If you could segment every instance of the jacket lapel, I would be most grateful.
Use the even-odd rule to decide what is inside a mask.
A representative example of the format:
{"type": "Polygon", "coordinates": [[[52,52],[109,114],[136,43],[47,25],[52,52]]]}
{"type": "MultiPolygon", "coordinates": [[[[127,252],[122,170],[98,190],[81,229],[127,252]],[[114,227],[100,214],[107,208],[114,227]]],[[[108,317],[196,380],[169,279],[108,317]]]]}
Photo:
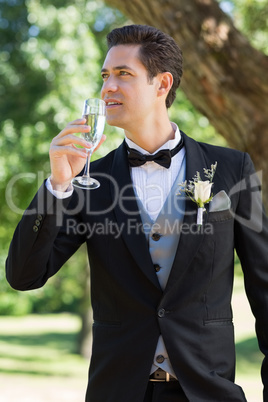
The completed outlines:
{"type": "Polygon", "coordinates": [[[154,268],[148,248],[148,246],[145,235],[143,232],[143,226],[138,205],[132,183],[129,168],[125,144],[124,142],[116,149],[111,171],[111,176],[115,179],[115,183],[111,181],[110,190],[111,188],[111,196],[113,200],[117,199],[114,210],[118,225],[122,229],[122,236],[127,247],[138,265],[143,272],[154,285],[160,289],[160,287],[154,268]]]}
{"type": "MultiPolygon", "coordinates": [[[[201,244],[204,237],[204,231],[202,230],[205,226],[207,221],[207,213],[204,213],[203,218],[203,226],[199,231],[196,224],[197,218],[197,205],[186,196],[185,205],[185,216],[184,216],[182,229],[178,246],[169,278],[165,289],[165,293],[181,278],[195,256],[201,244]]],[[[184,141],[186,152],[186,178],[187,182],[193,178],[198,170],[203,178],[203,169],[209,167],[198,143],[188,137],[182,132],[181,132],[184,141]]]]}

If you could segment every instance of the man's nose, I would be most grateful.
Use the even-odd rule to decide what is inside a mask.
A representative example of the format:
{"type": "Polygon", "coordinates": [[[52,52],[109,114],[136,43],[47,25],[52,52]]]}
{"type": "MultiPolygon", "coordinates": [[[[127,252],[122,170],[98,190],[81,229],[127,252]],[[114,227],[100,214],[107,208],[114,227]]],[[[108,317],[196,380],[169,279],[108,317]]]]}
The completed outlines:
{"type": "Polygon", "coordinates": [[[118,86],[116,80],[112,77],[111,76],[103,83],[102,90],[102,94],[111,93],[113,93],[117,91],[118,90],[118,86]]]}

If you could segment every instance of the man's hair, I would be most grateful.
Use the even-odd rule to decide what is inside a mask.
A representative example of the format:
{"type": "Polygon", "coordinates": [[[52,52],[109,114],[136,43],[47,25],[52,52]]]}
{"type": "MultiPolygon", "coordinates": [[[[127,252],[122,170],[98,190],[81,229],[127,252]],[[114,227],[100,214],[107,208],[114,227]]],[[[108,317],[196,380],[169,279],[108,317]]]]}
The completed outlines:
{"type": "Polygon", "coordinates": [[[147,70],[149,81],[151,81],[158,73],[169,72],[173,75],[173,84],[166,99],[166,107],[169,108],[175,100],[176,95],[176,91],[180,84],[182,73],[182,63],[183,59],[181,50],[173,38],[154,27],[143,25],[130,25],[112,30],[107,36],[107,40],[108,50],[117,45],[140,45],[139,57],[141,62],[147,70]]]}

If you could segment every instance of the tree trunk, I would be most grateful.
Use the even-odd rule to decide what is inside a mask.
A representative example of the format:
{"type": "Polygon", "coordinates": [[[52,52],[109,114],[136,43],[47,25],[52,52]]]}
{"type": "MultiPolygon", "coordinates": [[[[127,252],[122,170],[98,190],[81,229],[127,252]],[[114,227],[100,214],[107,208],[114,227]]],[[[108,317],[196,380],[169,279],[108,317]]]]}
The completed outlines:
{"type": "Polygon", "coordinates": [[[268,91],[268,57],[251,46],[249,42],[234,26],[230,17],[223,12],[215,0],[132,0],[128,2],[124,0],[105,0],[108,5],[117,8],[135,23],[152,25],[162,30],[172,36],[183,50],[184,58],[184,71],[182,83],[183,90],[196,109],[206,116],[214,127],[227,141],[230,146],[250,153],[257,170],[263,170],[263,179],[264,201],[268,208],[268,187],[267,183],[268,171],[268,103],[267,99],[268,91]]]}

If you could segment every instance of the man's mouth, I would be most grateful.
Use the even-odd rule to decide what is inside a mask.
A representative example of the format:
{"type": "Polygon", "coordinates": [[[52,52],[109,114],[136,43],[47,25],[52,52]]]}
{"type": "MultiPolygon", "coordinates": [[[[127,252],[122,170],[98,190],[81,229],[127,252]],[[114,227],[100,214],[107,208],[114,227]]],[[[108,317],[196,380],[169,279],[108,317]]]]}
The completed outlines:
{"type": "Polygon", "coordinates": [[[112,100],[110,101],[106,101],[106,107],[110,107],[122,105],[123,104],[117,101],[112,101],[112,100]]]}

